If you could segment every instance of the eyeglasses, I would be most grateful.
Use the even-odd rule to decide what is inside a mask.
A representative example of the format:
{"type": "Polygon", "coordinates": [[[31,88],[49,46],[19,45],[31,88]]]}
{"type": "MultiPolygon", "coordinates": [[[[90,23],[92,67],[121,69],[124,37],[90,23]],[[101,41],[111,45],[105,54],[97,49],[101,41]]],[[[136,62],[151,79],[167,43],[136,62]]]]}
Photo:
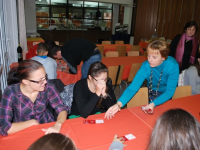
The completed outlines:
{"type": "Polygon", "coordinates": [[[48,75],[46,74],[44,79],[39,80],[41,81],[37,81],[26,79],[27,80],[32,81],[30,82],[36,83],[40,85],[41,85],[45,82],[44,81],[48,80],[48,75]]]}
{"type": "Polygon", "coordinates": [[[103,82],[101,81],[106,82],[109,80],[109,77],[105,78],[107,79],[101,80],[97,80],[95,77],[91,76],[94,80],[95,78],[95,81],[99,82],[103,82]]]}

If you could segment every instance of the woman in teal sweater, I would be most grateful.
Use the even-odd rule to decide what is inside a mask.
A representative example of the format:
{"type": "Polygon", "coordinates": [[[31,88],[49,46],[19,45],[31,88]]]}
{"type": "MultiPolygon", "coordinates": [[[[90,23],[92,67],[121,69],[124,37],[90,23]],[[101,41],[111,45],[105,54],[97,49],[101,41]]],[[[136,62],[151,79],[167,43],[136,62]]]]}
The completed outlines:
{"type": "Polygon", "coordinates": [[[172,57],[168,56],[169,52],[168,44],[164,41],[160,40],[156,40],[154,41],[153,41],[147,46],[148,60],[143,63],[140,69],[137,73],[134,79],[130,85],[124,92],[115,105],[114,105],[108,109],[105,115],[105,118],[110,119],[113,117],[116,112],[120,111],[121,107],[122,107],[137,93],[145,79],[147,80],[147,84],[149,93],[149,105],[145,106],[145,110],[150,108],[153,112],[154,107],[158,105],[162,104],[171,99],[175,91],[177,85],[179,74],[179,67],[177,61],[172,57]]]}

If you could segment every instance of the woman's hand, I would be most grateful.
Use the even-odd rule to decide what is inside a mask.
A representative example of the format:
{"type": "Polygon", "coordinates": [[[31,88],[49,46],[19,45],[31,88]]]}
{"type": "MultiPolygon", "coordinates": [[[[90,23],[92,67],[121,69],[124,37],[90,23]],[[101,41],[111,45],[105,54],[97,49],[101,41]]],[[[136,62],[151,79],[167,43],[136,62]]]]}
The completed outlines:
{"type": "Polygon", "coordinates": [[[56,122],[54,126],[50,127],[47,129],[43,129],[41,130],[45,132],[45,135],[51,133],[59,133],[60,132],[61,126],[63,124],[59,123],[56,122]]]}
{"type": "MultiPolygon", "coordinates": [[[[153,112],[155,105],[153,102],[148,105],[143,108],[147,110],[149,109],[153,110],[151,111],[153,112]]],[[[145,110],[144,112],[146,113],[145,110]]]]}
{"type": "Polygon", "coordinates": [[[106,82],[102,82],[104,81],[100,82],[98,80],[98,83],[96,85],[96,93],[98,96],[103,95],[105,95],[106,86],[106,82]]]}
{"type": "Polygon", "coordinates": [[[117,134],[116,136],[115,134],[113,141],[113,142],[116,141],[121,142],[123,144],[125,141],[122,140],[122,138],[118,138],[117,134]]]}
{"type": "Polygon", "coordinates": [[[31,125],[39,125],[40,124],[37,120],[33,119],[32,119],[29,121],[33,124],[31,125]]]}
{"type": "Polygon", "coordinates": [[[57,68],[57,71],[62,71],[62,68],[57,68]]]}
{"type": "Polygon", "coordinates": [[[116,113],[122,109],[119,108],[122,107],[122,103],[120,102],[116,102],[118,103],[114,105],[109,108],[106,113],[104,118],[111,119],[114,117],[115,113],[116,113]],[[120,106],[121,107],[119,107],[119,106],[120,106]]]}

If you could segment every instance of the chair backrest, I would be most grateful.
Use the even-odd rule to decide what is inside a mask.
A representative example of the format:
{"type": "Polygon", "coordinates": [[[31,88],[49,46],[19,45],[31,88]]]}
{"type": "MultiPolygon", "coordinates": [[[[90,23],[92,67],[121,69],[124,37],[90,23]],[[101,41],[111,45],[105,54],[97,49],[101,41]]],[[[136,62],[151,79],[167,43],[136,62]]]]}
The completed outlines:
{"type": "Polygon", "coordinates": [[[137,45],[132,45],[131,50],[132,51],[140,51],[141,46],[137,45]]]}
{"type": "Polygon", "coordinates": [[[129,74],[128,81],[128,82],[132,82],[132,81],[134,78],[136,74],[140,68],[142,64],[143,63],[133,63],[129,74]]]}
{"type": "Polygon", "coordinates": [[[33,46],[37,44],[42,43],[40,42],[33,42],[33,46]]]}
{"type": "MultiPolygon", "coordinates": [[[[116,79],[117,74],[119,66],[109,66],[108,69],[109,78],[113,79],[112,80],[112,85],[115,85],[116,79]]],[[[124,68],[124,65],[120,65],[121,67],[120,66],[120,71],[118,77],[118,79],[116,85],[122,84],[121,83],[121,81],[124,68]]]]}
{"type": "Polygon", "coordinates": [[[127,54],[127,56],[139,56],[139,51],[129,51],[127,54]]]}
{"type": "Polygon", "coordinates": [[[189,96],[191,96],[191,86],[189,85],[185,86],[181,86],[177,87],[176,88],[175,92],[172,98],[173,99],[184,97],[189,96]]]}
{"type": "Polygon", "coordinates": [[[111,44],[111,41],[102,41],[102,44],[111,44]]]}
{"type": "Polygon", "coordinates": [[[55,41],[55,44],[58,45],[59,45],[59,41],[55,41]]]}
{"type": "Polygon", "coordinates": [[[98,50],[100,51],[102,56],[104,56],[104,46],[97,46],[98,50]]]}
{"type": "Polygon", "coordinates": [[[132,98],[127,104],[127,108],[140,106],[143,105],[147,105],[148,103],[148,88],[147,87],[143,87],[139,89],[139,90],[132,98]]]}
{"type": "Polygon", "coordinates": [[[106,52],[106,57],[118,57],[119,56],[118,52],[114,51],[108,51],[110,52],[106,52]]]}
{"type": "Polygon", "coordinates": [[[120,57],[126,56],[126,46],[116,46],[116,50],[119,54],[119,58],[120,57]]]}
{"type": "Polygon", "coordinates": [[[115,44],[124,44],[124,41],[115,41],[115,44]]]}

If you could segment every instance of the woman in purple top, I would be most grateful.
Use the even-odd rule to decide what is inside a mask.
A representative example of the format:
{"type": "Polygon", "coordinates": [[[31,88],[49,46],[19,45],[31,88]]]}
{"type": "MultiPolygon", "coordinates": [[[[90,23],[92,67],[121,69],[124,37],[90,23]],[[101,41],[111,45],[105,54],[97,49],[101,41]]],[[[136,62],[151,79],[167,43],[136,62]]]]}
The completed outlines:
{"type": "Polygon", "coordinates": [[[59,132],[62,125],[66,119],[67,115],[67,108],[63,104],[60,98],[58,93],[53,84],[48,83],[47,76],[44,68],[41,63],[33,60],[26,60],[21,62],[15,72],[12,73],[11,78],[8,82],[10,85],[4,91],[0,105],[0,134],[4,136],[8,134],[14,133],[22,130],[31,126],[54,121],[54,117],[51,113],[47,108],[47,105],[50,104],[55,110],[58,115],[55,125],[47,129],[42,129],[46,134],[54,132],[59,132]],[[16,82],[17,84],[10,84],[16,82]]]}

